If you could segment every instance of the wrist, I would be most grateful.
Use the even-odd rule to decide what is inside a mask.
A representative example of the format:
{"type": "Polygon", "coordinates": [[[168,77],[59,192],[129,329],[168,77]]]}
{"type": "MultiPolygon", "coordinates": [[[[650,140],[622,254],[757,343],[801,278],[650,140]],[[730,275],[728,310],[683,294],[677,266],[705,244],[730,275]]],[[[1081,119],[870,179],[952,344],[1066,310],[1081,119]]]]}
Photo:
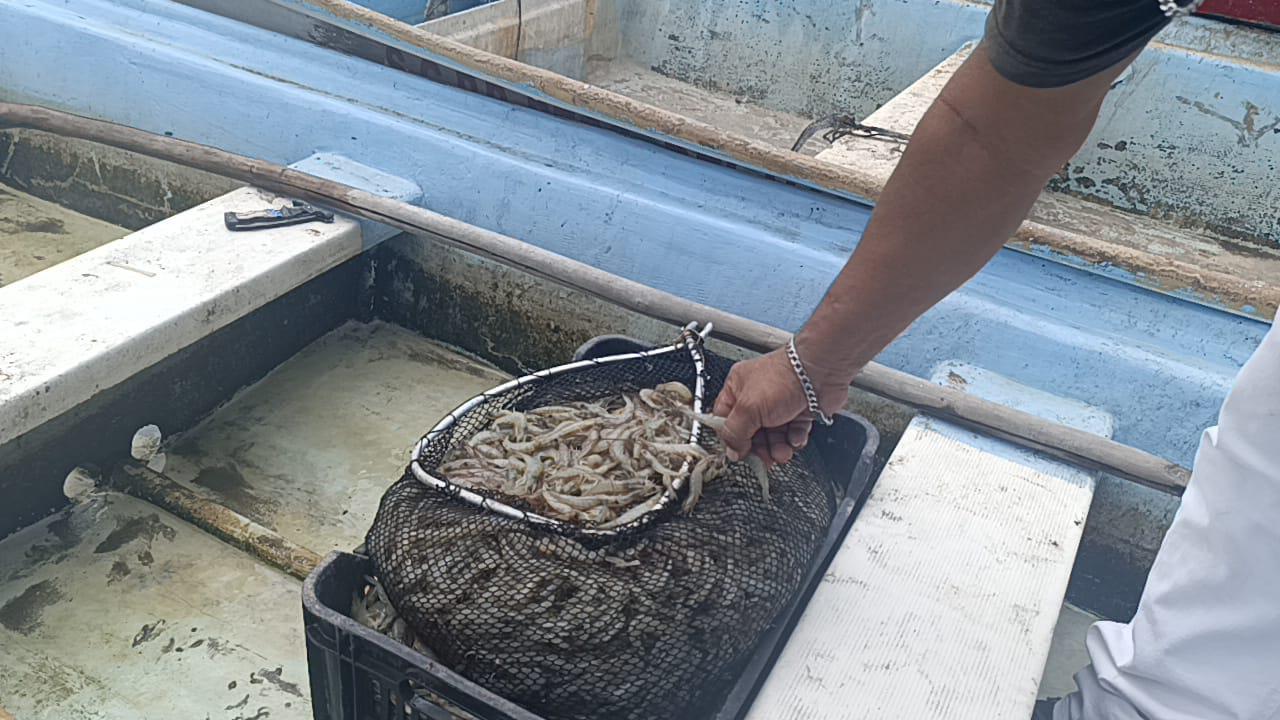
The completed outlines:
{"type": "Polygon", "coordinates": [[[812,382],[820,389],[828,389],[834,387],[847,387],[866,361],[857,358],[856,353],[852,353],[833,342],[821,332],[817,332],[807,326],[794,336],[796,350],[804,367],[812,382]]]}
{"type": "MultiPolygon", "coordinates": [[[[848,389],[853,377],[861,366],[850,369],[846,363],[834,362],[829,361],[832,356],[825,355],[819,350],[822,346],[811,342],[807,343],[798,334],[791,340],[802,369],[802,375],[807,378],[819,408],[829,417],[845,406],[848,396],[848,389]]],[[[801,380],[802,387],[805,381],[801,380]]]]}

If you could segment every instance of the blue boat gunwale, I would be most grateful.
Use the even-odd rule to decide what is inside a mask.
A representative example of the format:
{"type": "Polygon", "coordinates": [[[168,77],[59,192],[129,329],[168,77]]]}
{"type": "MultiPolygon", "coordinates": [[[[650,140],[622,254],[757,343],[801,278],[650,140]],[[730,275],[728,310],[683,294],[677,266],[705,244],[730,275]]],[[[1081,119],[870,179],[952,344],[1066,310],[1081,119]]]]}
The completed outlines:
{"type": "MultiPolygon", "coordinates": [[[[778,148],[632,98],[554,72],[459,43],[348,0],[269,0],[269,4],[300,15],[312,24],[301,28],[292,21],[258,17],[255,24],[441,83],[645,142],[663,149],[787,185],[871,206],[883,188],[882,181],[854,167],[842,166],[778,148]]],[[[1133,249],[1115,249],[1110,243],[1029,219],[1022,224],[1004,247],[1009,250],[1065,265],[1173,297],[1249,318],[1268,320],[1280,304],[1280,287],[1259,288],[1225,273],[1201,269],[1181,261],[1133,249]]],[[[246,21],[255,13],[239,13],[220,7],[214,0],[177,0],[183,4],[246,21]]],[[[484,4],[462,12],[484,9],[484,4]]]]}

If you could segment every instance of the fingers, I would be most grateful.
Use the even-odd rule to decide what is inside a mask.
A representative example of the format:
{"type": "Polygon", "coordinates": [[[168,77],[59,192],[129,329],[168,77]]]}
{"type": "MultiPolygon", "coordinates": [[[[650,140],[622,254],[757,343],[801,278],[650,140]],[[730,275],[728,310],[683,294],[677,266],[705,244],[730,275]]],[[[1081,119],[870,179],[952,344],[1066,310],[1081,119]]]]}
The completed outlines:
{"type": "Polygon", "coordinates": [[[813,420],[808,417],[803,417],[795,419],[787,426],[787,442],[795,450],[803,449],[807,445],[810,434],[812,430],[813,420]]]}
{"type": "Polygon", "coordinates": [[[752,444],[751,453],[763,459],[767,464],[772,462],[770,455],[769,444],[768,438],[765,432],[757,432],[752,439],[752,444]]]}
{"type": "Polygon", "coordinates": [[[772,464],[784,464],[790,462],[794,454],[794,449],[788,441],[788,427],[766,429],[765,434],[767,438],[768,448],[772,464]]]}
{"type": "Polygon", "coordinates": [[[714,414],[725,419],[723,426],[716,431],[726,448],[729,459],[736,462],[753,453],[770,465],[790,462],[797,450],[806,444],[812,421],[807,415],[803,396],[786,359],[780,354],[775,353],[734,365],[715,403],[714,414]]]}
{"type": "Polygon", "coordinates": [[[717,431],[731,461],[740,461],[752,452],[755,442],[755,436],[761,425],[758,419],[758,412],[752,403],[738,401],[738,386],[743,376],[740,366],[735,366],[730,372],[729,376],[715,403],[714,413],[726,419],[724,427],[717,431]]]}
{"type": "Polygon", "coordinates": [[[738,461],[744,458],[753,446],[757,432],[762,428],[755,409],[745,404],[734,404],[726,417],[725,427],[719,432],[720,440],[725,444],[728,456],[733,461],[738,461]]]}

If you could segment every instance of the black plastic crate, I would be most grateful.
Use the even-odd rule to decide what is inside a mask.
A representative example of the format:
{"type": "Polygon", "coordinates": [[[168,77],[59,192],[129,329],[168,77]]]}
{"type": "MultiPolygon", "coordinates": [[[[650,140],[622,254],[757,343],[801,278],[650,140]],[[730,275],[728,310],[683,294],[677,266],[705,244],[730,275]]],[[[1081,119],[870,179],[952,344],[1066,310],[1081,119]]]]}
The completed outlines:
{"type": "MultiPolygon", "coordinates": [[[[352,597],[372,569],[369,559],[352,553],[332,552],[303,584],[303,606],[314,717],[318,720],[450,720],[450,706],[483,720],[538,720],[542,718],[490,692],[418,652],[358,623],[349,614],[352,597]]],[[[720,694],[714,711],[708,715],[716,720],[739,720],[746,713],[870,490],[873,459],[880,438],[874,427],[860,416],[841,412],[830,427],[815,426],[811,442],[844,492],[827,534],[798,592],[761,636],[755,650],[742,667],[735,683],[720,694]]],[[[643,343],[622,336],[603,336],[586,343],[576,354],[575,359],[595,358],[647,349],[643,343]]]]}

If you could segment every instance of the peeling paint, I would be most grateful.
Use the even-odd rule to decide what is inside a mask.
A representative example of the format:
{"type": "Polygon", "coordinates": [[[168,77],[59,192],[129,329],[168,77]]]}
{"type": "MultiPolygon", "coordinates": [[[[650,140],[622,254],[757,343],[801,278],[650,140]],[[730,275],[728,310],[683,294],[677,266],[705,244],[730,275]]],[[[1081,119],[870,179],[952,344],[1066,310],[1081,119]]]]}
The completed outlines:
{"type": "Polygon", "coordinates": [[[1257,123],[1262,110],[1255,104],[1247,100],[1243,102],[1244,112],[1242,120],[1235,120],[1209,107],[1203,102],[1196,100],[1191,100],[1182,96],[1175,97],[1181,103],[1192,107],[1203,114],[1222,121],[1238,132],[1238,144],[1242,147],[1249,147],[1256,146],[1261,139],[1267,135],[1280,133],[1280,115],[1276,115],[1272,121],[1259,127],[1257,123]]]}

